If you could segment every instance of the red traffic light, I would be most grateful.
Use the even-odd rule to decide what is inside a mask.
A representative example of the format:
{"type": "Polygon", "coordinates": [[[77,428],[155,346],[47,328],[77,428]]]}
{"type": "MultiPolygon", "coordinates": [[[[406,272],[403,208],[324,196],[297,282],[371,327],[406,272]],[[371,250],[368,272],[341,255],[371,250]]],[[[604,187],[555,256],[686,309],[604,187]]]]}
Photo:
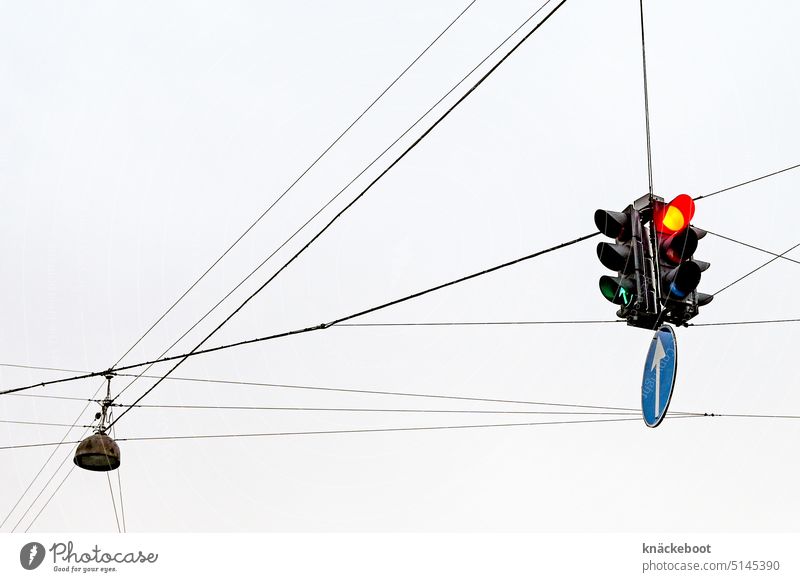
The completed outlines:
{"type": "Polygon", "coordinates": [[[657,232],[670,234],[681,231],[689,225],[694,214],[695,208],[693,199],[688,194],[681,194],[674,199],[668,204],[662,205],[654,210],[654,224],[657,232]]]}

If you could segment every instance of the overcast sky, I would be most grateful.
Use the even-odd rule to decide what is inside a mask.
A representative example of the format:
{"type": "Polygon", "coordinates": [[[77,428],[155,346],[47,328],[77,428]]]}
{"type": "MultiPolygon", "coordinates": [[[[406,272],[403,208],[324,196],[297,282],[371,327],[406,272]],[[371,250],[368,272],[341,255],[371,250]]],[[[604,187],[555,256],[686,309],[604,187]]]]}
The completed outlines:
{"type": "MultiPolygon", "coordinates": [[[[350,0],[336,3],[220,2],[3,2],[0,6],[0,237],[1,362],[97,371],[111,366],[206,268],[238,237],[466,5],[468,0],[391,4],[350,0]]],[[[800,435],[798,420],[698,418],[666,420],[657,430],[632,422],[431,431],[122,443],[121,483],[128,531],[412,531],[795,530],[800,514],[798,463],[787,461],[800,435]]],[[[570,0],[413,151],[208,343],[215,345],[321,323],[592,232],[595,208],[621,209],[647,191],[639,13],[636,0],[570,0]]],[[[173,374],[183,377],[638,408],[643,364],[651,333],[618,324],[606,325],[336,328],[192,358],[173,374]]],[[[798,7],[790,1],[761,2],[645,1],[654,185],[657,195],[705,194],[800,162],[798,7]]],[[[185,299],[123,361],[132,363],[155,358],[538,8],[539,1],[478,2],[185,299]]],[[[725,413],[800,414],[797,323],[678,329],[679,366],[672,410],[725,413]]],[[[613,319],[616,307],[601,297],[595,239],[363,318],[367,322],[613,319]]],[[[250,433],[577,420],[594,417],[513,414],[244,411],[140,408],[116,424],[117,437],[250,433]]],[[[141,403],[160,404],[539,411],[557,408],[166,380],[141,403]]],[[[698,202],[694,224],[778,253],[797,243],[799,169],[698,202]]],[[[696,323],[798,317],[799,265],[780,259],[722,293],[697,316],[696,323]]],[[[171,352],[188,351],[299,249],[470,86],[466,82],[171,352]]],[[[75,469],[34,524],[32,531],[117,531],[106,476],[75,469]]],[[[699,288],[711,294],[770,258],[764,254],[708,235],[695,256],[712,263],[699,288]]],[[[4,518],[52,452],[51,448],[1,450],[0,519],[4,518]]],[[[24,530],[72,466],[73,446],[62,446],[2,528],[24,530]]],[[[0,396],[0,419],[72,424],[84,405],[80,401],[0,396]]],[[[1,424],[2,445],[60,441],[66,428],[1,424]]],[[[3,389],[66,375],[60,372],[0,368],[3,389]]],[[[27,392],[89,399],[102,383],[97,378],[27,392]]],[[[129,404],[155,381],[140,379],[118,401],[129,404]]],[[[76,424],[89,425],[97,409],[90,406],[76,424]]]]}

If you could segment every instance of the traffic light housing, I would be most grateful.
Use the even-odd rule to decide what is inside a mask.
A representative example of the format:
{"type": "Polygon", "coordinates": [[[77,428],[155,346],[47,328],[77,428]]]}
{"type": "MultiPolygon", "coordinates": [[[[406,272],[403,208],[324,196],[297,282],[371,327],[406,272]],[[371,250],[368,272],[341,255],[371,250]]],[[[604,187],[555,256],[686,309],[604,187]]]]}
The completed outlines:
{"type": "Polygon", "coordinates": [[[625,212],[620,212],[601,210],[595,212],[595,223],[600,232],[614,239],[614,243],[602,242],[597,245],[597,255],[602,264],[611,270],[617,272],[617,277],[603,276],[600,280],[600,290],[604,297],[613,303],[627,307],[631,304],[636,294],[635,282],[630,276],[634,269],[632,233],[632,218],[630,212],[627,208],[625,212]]]}
{"type": "Polygon", "coordinates": [[[600,232],[613,239],[613,242],[600,242],[596,249],[599,260],[606,268],[617,272],[616,276],[605,275],[600,278],[599,285],[602,295],[609,301],[620,306],[616,316],[627,319],[629,324],[643,327],[654,324],[657,313],[657,304],[652,275],[651,261],[644,244],[645,233],[642,214],[634,203],[621,212],[598,209],[594,216],[595,224],[600,232]]]}
{"type": "Polygon", "coordinates": [[[705,236],[706,232],[689,224],[694,215],[694,202],[688,194],[681,194],[668,204],[659,200],[653,202],[653,228],[656,234],[656,243],[658,247],[659,281],[660,298],[664,311],[663,321],[682,325],[698,314],[698,307],[709,303],[714,296],[698,292],[697,288],[701,280],[702,273],[710,267],[710,263],[694,259],[694,254],[698,246],[699,240],[705,236]]]}

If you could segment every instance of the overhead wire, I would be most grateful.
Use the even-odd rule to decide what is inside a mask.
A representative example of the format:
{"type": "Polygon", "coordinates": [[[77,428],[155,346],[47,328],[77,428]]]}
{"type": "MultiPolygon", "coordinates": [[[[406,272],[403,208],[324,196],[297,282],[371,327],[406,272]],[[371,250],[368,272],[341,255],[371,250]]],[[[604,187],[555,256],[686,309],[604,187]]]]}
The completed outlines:
{"type": "MultiPolygon", "coordinates": [[[[127,533],[127,528],[123,496],[123,492],[121,480],[121,467],[117,467],[116,472],[118,486],[119,496],[120,512],[122,528],[122,533],[127,533]]],[[[111,435],[112,439],[116,439],[116,427],[111,427],[111,435]]],[[[113,408],[110,412],[110,418],[113,417],[113,408]]]]}
{"type": "MultiPolygon", "coordinates": [[[[655,202],[653,182],[651,140],[648,85],[646,57],[645,28],[644,19],[643,0],[639,0],[640,24],[641,38],[643,85],[646,140],[647,166],[648,172],[648,193],[650,206],[653,207],[655,202]]],[[[655,320],[652,327],[654,330],[659,328],[666,314],[663,310],[655,320]]],[[[652,228],[649,235],[650,237],[650,243],[653,248],[657,248],[656,233],[652,228]]],[[[658,255],[654,259],[656,266],[656,270],[658,270],[658,255]]]]}
{"type": "MultiPolygon", "coordinates": [[[[49,462],[53,457],[62,444],[66,441],[66,437],[69,433],[71,429],[70,429],[49,455],[34,477],[29,483],[23,492],[18,498],[16,502],[6,514],[4,518],[0,524],[0,528],[2,528],[30,490],[49,462]]],[[[24,514],[23,517],[29,512],[32,504],[24,514]]],[[[39,497],[37,496],[33,503],[39,497]]],[[[63,464],[63,462],[59,467],[59,469],[63,464]]],[[[11,530],[16,529],[16,526],[11,530]]]]}
{"type": "MultiPolygon", "coordinates": [[[[290,242],[337,199],[402,139],[449,96],[503,46],[538,14],[552,0],[547,0],[538,8],[532,14],[457,82],[438,100],[421,115],[404,131],[332,197],[253,269],[236,285],[209,309],[189,328],[167,348],[162,353],[159,357],[163,356],[172,349],[253,276],[273,257],[290,242]]],[[[138,378],[134,378],[116,397],[128,390],[138,378]]]]}
{"type": "Polygon", "coordinates": [[[645,122],[646,128],[646,145],[649,189],[648,191],[652,199],[654,190],[653,188],[652,165],[651,142],[650,125],[649,104],[646,59],[645,36],[645,31],[643,9],[643,0],[640,0],[640,16],[641,34],[642,56],[643,81],[644,95],[645,122]]]}
{"type": "Polygon", "coordinates": [[[798,168],[800,168],[800,163],[789,167],[760,176],[734,185],[726,188],[693,198],[695,201],[706,198],[741,187],[776,175],[798,168]]]}
{"type": "Polygon", "coordinates": [[[789,419],[793,420],[800,419],[800,415],[772,414],[746,414],[724,413],[706,413],[705,416],[710,417],[721,417],[740,418],[763,419],[789,419]]]}
{"type": "MultiPolygon", "coordinates": [[[[182,381],[187,382],[274,388],[309,390],[394,396],[458,400],[463,401],[549,406],[610,410],[633,411],[639,410],[634,408],[603,406],[581,404],[561,403],[546,401],[530,401],[471,397],[409,392],[397,392],[382,390],[375,390],[316,386],[281,383],[272,383],[191,377],[170,376],[167,381],[182,381]]],[[[133,378],[134,374],[119,373],[118,376],[133,378]]],[[[149,375],[144,375],[141,377],[155,379],[161,376],[149,375]]],[[[38,397],[50,397],[45,395],[23,395],[19,396],[38,397]]],[[[119,406],[116,402],[113,406],[119,406]]]]}
{"type": "Polygon", "coordinates": [[[58,492],[72,473],[76,466],[72,465],[70,469],[45,502],[29,524],[28,525],[25,530],[26,534],[30,529],[35,523],[58,492]]]}
{"type": "Polygon", "coordinates": [[[730,283],[725,286],[721,289],[712,295],[716,296],[722,292],[752,275],[773,262],[777,260],[798,247],[800,247],[800,243],[797,243],[779,255],[774,256],[769,260],[730,283]]]}
{"type": "Polygon", "coordinates": [[[118,533],[122,533],[122,529],[120,523],[119,515],[117,509],[115,498],[113,490],[111,483],[111,479],[108,470],[106,474],[110,494],[118,533]]]}
{"type": "Polygon", "coordinates": [[[434,413],[457,414],[522,414],[545,415],[638,415],[640,412],[633,412],[616,411],[612,412],[556,411],[504,410],[439,409],[403,409],[336,407],[265,406],[207,405],[161,404],[140,404],[136,405],[120,404],[113,404],[114,407],[127,408],[131,407],[157,409],[217,410],[258,411],[287,411],[310,412],[356,412],[379,413],[434,413]]]}
{"type": "Polygon", "coordinates": [[[695,327],[716,326],[746,325],[766,324],[783,323],[800,322],[800,318],[794,318],[792,319],[781,319],[761,320],[739,321],[718,322],[700,323],[689,323],[686,325],[695,327]]]}
{"type": "Polygon", "coordinates": [[[117,363],[126,357],[193,289],[235,248],[295,186],[312,169],[378,102],[442,37],[472,6],[476,0],[472,0],[388,85],[371,102],[289,185],[245,230],[171,305],[144,333],[123,355],[117,363]]]}
{"type": "MultiPolygon", "coordinates": [[[[436,430],[452,430],[486,428],[521,427],[556,425],[566,425],[636,421],[640,421],[638,417],[628,418],[574,420],[533,422],[521,423],[498,423],[474,425],[453,425],[359,429],[328,430],[320,431],[292,431],[264,433],[215,434],[207,435],[182,435],[135,437],[119,440],[124,441],[147,441],[180,440],[235,438],[275,437],[288,436],[303,436],[343,434],[405,432],[436,430]]],[[[705,418],[700,415],[674,415],[670,418],[705,418]]]]}
{"type": "Polygon", "coordinates": [[[7,396],[17,397],[34,398],[40,398],[58,400],[67,400],[72,401],[91,402],[96,401],[92,398],[78,397],[72,397],[62,396],[43,394],[25,394],[15,393],[13,394],[8,394],[7,396]]]}
{"type": "MultiPolygon", "coordinates": [[[[637,417],[624,418],[552,421],[520,423],[498,423],[474,425],[452,425],[355,429],[308,431],[289,431],[265,433],[245,433],[223,434],[193,435],[173,435],[151,436],[119,438],[118,442],[211,439],[234,438],[300,436],[343,434],[397,432],[483,428],[559,425],[587,424],[632,421],[641,420],[637,417]]],[[[685,413],[668,413],[666,419],[709,418],[720,417],[767,419],[780,419],[795,420],[800,419],[800,415],[744,414],[712,413],[691,414],[685,413]]],[[[56,443],[30,443],[32,444],[10,445],[0,446],[0,450],[5,450],[51,446],[56,443]]],[[[78,441],[66,444],[77,444],[78,441]]],[[[56,490],[63,485],[63,481],[56,490]]]]}
{"type": "MultiPolygon", "coordinates": [[[[65,442],[71,431],[75,429],[78,421],[91,404],[91,400],[89,400],[74,420],[71,427],[66,430],[59,443],[53,443],[56,445],[40,468],[28,484],[23,492],[14,504],[8,511],[0,524],[0,529],[4,526],[11,516],[28,493],[56,453],[65,442]]],[[[40,492],[34,499],[25,511],[20,519],[12,529],[12,532],[15,531],[19,524],[30,511],[33,506],[60,469],[71,454],[71,451],[58,467],[40,492]]],[[[85,429],[81,437],[82,438],[88,433],[89,428],[84,426],[85,429]]],[[[98,388],[93,396],[96,396],[100,389],[98,388]]]]}
{"type": "Polygon", "coordinates": [[[4,367],[26,369],[32,370],[51,371],[55,371],[73,373],[86,373],[86,370],[82,370],[67,368],[48,367],[42,366],[36,366],[19,364],[11,363],[0,363],[0,367],[4,367]]]}
{"type": "MultiPolygon", "coordinates": [[[[89,431],[88,427],[83,433],[78,441],[70,442],[63,438],[58,443],[48,443],[48,446],[54,446],[53,450],[34,478],[20,497],[15,505],[5,518],[4,523],[22,500],[31,488],[33,484],[46,467],[55,454],[59,449],[61,445],[68,444],[79,444],[89,431]]],[[[66,461],[72,457],[72,451],[70,450],[35,497],[10,531],[15,532],[22,522],[32,509],[41,496],[66,462],[66,461]]],[[[41,509],[34,519],[35,522],[41,512],[41,509]]],[[[63,485],[63,481],[56,489],[56,491],[63,485]]],[[[52,497],[52,495],[45,504],[46,507],[52,497]]],[[[73,465],[67,476],[72,473],[73,465]]],[[[29,528],[33,522],[27,527],[29,528]]]]}
{"type": "MultiPolygon", "coordinates": [[[[547,401],[533,401],[491,398],[472,397],[411,392],[392,392],[394,391],[330,387],[277,383],[254,382],[190,377],[177,377],[173,376],[166,380],[171,381],[177,381],[258,387],[307,390],[375,395],[453,400],[459,401],[557,407],[609,411],[623,411],[619,414],[632,413],[638,414],[638,408],[568,403],[547,401]]],[[[304,409],[301,407],[250,407],[255,409],[278,410],[282,409],[293,410],[304,409]]],[[[379,409],[384,412],[400,412],[400,409],[379,409]]],[[[553,411],[537,411],[543,414],[561,414],[553,411]]],[[[196,408],[192,405],[174,405],[181,408],[196,408]]],[[[163,405],[137,405],[137,407],[160,407],[163,405]]],[[[124,407],[131,406],[115,403],[111,406],[124,407]]],[[[229,408],[225,406],[203,407],[198,408],[229,408]]],[[[247,407],[229,407],[236,409],[247,409],[247,407]]],[[[328,410],[356,410],[354,409],[324,409],[328,410]]],[[[149,378],[158,378],[158,376],[145,376],[149,378]]],[[[686,412],[681,414],[699,414],[686,412]]],[[[415,411],[424,412],[420,408],[415,411]]],[[[442,411],[446,412],[460,412],[458,411],[442,411]]],[[[380,410],[369,409],[376,412],[380,410]]],[[[123,373],[119,376],[127,376],[123,373]]]]}
{"type": "Polygon", "coordinates": [[[30,425],[40,426],[63,427],[80,428],[84,428],[88,425],[81,426],[79,427],[73,424],[31,421],[11,420],[0,420],[0,423],[7,424],[30,425]]]}
{"type": "MultiPolygon", "coordinates": [[[[451,430],[489,428],[587,424],[632,421],[640,421],[640,417],[627,417],[623,418],[547,421],[519,423],[499,423],[468,425],[450,425],[374,428],[304,431],[287,431],[263,433],[247,433],[192,435],[171,435],[132,437],[118,438],[117,442],[214,439],[235,438],[302,436],[400,432],[408,432],[434,430],[451,430]]],[[[29,444],[0,446],[0,450],[18,449],[50,446],[54,443],[33,443],[29,444]]],[[[709,418],[701,414],[686,414],[672,413],[667,415],[667,419],[698,418],[709,418]]]]}
{"type": "Polygon", "coordinates": [[[411,392],[400,392],[371,389],[344,388],[307,385],[268,383],[201,378],[171,377],[168,380],[232,385],[318,391],[362,394],[449,400],[498,404],[509,404],[533,406],[544,406],[609,411],[638,412],[639,408],[557,402],[549,401],[535,401],[453,395],[411,392]]]}
{"type": "Polygon", "coordinates": [[[518,321],[464,321],[432,322],[385,322],[363,323],[342,323],[335,326],[336,328],[351,327],[407,327],[411,326],[426,327],[472,326],[519,326],[542,325],[559,325],[592,324],[624,323],[624,320],[582,320],[540,321],[529,321],[522,320],[518,321]]]}
{"type": "Polygon", "coordinates": [[[545,406],[600,410],[625,411],[638,411],[638,408],[569,403],[546,401],[534,401],[440,394],[434,393],[402,392],[372,389],[363,389],[280,383],[272,383],[189,377],[181,377],[171,376],[167,380],[176,381],[232,385],[251,387],[331,392],[418,398],[448,400],[464,402],[475,402],[497,404],[508,404],[538,406],[545,406]]]}
{"type": "MultiPolygon", "coordinates": [[[[120,372],[144,366],[150,367],[155,364],[179,360],[178,365],[188,358],[241,346],[323,330],[362,316],[379,311],[451,286],[462,283],[567,247],[600,235],[598,231],[503,263],[393,300],[323,323],[311,326],[249,339],[204,349],[196,348],[187,353],[159,358],[154,360],[112,368],[107,370],[86,373],[76,376],[51,380],[0,391],[0,395],[12,394],[35,388],[110,374],[119,375],[120,372]]],[[[155,386],[169,374],[173,370],[160,377],[155,386]]],[[[124,416],[124,412],[118,416],[114,423],[124,416]]],[[[274,279],[273,275],[261,288],[274,279]]],[[[226,321],[230,319],[239,310],[237,309],[226,321]]],[[[224,325],[225,321],[216,328],[218,329],[224,325]]],[[[257,290],[250,298],[254,297],[257,290]]],[[[244,302],[239,308],[244,307],[244,302]]],[[[145,393],[149,393],[152,388],[145,393]]]]}
{"type": "Polygon", "coordinates": [[[745,242],[710,231],[706,229],[701,229],[707,233],[717,237],[761,252],[779,258],[798,264],[800,264],[800,261],[774,252],[762,248],[745,242]]]}
{"type": "MultiPolygon", "coordinates": [[[[511,404],[533,406],[542,406],[585,409],[590,410],[617,411],[639,413],[639,408],[582,404],[547,401],[535,401],[477,397],[411,392],[400,392],[371,389],[344,388],[278,383],[272,383],[206,378],[170,376],[166,381],[179,381],[197,383],[205,383],[265,388],[293,389],[388,396],[426,398],[473,402],[511,404]]],[[[678,412],[682,414],[702,414],[694,412],[678,412]]],[[[115,403],[111,406],[134,406],[115,403]]],[[[137,407],[148,407],[157,405],[137,405],[137,407]]],[[[158,378],[158,376],[147,376],[151,378],[158,378]]]]}
{"type": "MultiPolygon", "coordinates": [[[[111,481],[110,471],[106,471],[106,475],[107,479],[112,502],[113,509],[118,533],[123,533],[123,529],[121,523],[119,515],[111,481]]],[[[117,469],[117,476],[119,485],[120,499],[121,503],[121,480],[119,476],[119,466],[117,469]]],[[[109,420],[113,415],[113,409],[109,411],[109,420]]]]}

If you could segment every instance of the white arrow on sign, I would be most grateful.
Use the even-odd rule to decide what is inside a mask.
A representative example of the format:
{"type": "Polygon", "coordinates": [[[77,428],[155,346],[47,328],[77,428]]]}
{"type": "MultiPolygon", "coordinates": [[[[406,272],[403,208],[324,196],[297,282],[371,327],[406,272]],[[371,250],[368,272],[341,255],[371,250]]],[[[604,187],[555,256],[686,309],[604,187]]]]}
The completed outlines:
{"type": "Polygon", "coordinates": [[[655,419],[657,419],[659,415],[660,409],[660,363],[667,355],[664,349],[659,334],[656,337],[656,344],[653,359],[651,363],[651,371],[656,369],[655,378],[655,419]]]}

